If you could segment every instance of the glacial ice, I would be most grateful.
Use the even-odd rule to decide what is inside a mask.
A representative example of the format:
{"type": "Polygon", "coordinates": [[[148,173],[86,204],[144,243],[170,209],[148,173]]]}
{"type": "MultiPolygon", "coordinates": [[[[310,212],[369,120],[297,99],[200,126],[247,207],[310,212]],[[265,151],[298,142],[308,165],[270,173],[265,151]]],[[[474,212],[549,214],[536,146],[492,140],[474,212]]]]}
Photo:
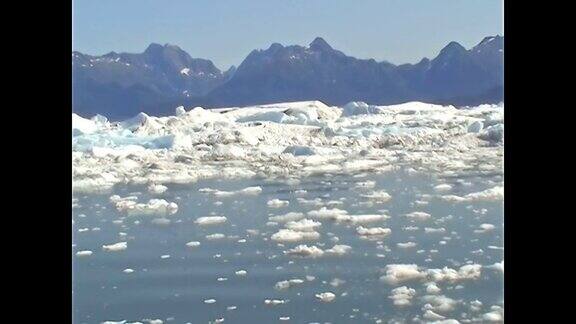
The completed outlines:
{"type": "MultiPolygon", "coordinates": [[[[207,110],[199,107],[190,110],[178,109],[176,116],[156,117],[142,113],[123,122],[110,122],[100,115],[88,120],[73,113],[72,161],[73,165],[73,191],[78,192],[105,191],[120,183],[149,184],[191,183],[208,178],[243,178],[259,176],[275,177],[289,175],[294,178],[322,173],[351,173],[366,170],[373,172],[386,172],[397,166],[405,165],[437,172],[466,173],[470,164],[483,165],[482,173],[501,172],[503,145],[503,106],[487,105],[465,109],[415,102],[389,106],[371,106],[361,103],[352,103],[342,107],[329,107],[318,101],[308,101],[235,108],[207,110]],[[484,126],[480,131],[480,121],[484,126]]],[[[366,198],[377,203],[384,202],[391,197],[381,193],[366,193],[366,198]]],[[[463,199],[483,199],[472,196],[463,199]]]]}

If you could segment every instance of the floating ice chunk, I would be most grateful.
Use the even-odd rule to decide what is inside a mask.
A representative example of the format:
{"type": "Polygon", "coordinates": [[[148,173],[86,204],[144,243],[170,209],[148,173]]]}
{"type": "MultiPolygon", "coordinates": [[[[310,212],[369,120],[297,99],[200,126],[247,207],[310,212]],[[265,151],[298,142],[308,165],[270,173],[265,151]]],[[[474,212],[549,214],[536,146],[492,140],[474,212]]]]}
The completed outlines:
{"type": "Polygon", "coordinates": [[[286,280],[277,282],[274,287],[275,289],[280,290],[284,290],[292,287],[296,285],[300,285],[300,284],[304,283],[304,281],[300,279],[293,279],[289,280],[286,280]]]}
{"type": "Polygon", "coordinates": [[[304,232],[287,229],[281,229],[270,237],[273,241],[284,242],[295,242],[307,240],[315,240],[319,239],[320,235],[318,232],[312,231],[304,232]]]}
{"type": "Polygon", "coordinates": [[[101,324],[124,324],[128,322],[126,320],[116,321],[112,321],[109,320],[101,322],[101,324]]]}
{"type": "Polygon", "coordinates": [[[263,302],[267,305],[275,306],[276,305],[285,304],[286,302],[285,300],[271,299],[267,299],[263,302]]]}
{"type": "Polygon", "coordinates": [[[379,227],[366,228],[362,226],[360,226],[356,228],[357,233],[360,235],[365,236],[378,235],[385,236],[390,234],[392,229],[379,227]]]}
{"type": "Polygon", "coordinates": [[[336,295],[334,293],[330,292],[322,292],[324,293],[316,294],[315,293],[315,297],[319,300],[326,303],[331,302],[336,298],[336,295]]]}
{"type": "Polygon", "coordinates": [[[121,242],[117,243],[109,245],[103,245],[102,247],[104,251],[115,252],[122,251],[127,249],[127,242],[121,242]]]}
{"type": "Polygon", "coordinates": [[[207,235],[206,238],[208,240],[215,240],[224,239],[226,236],[223,234],[219,233],[215,233],[213,234],[207,235]]]}
{"type": "Polygon", "coordinates": [[[492,322],[501,322],[504,320],[503,317],[503,310],[501,307],[497,306],[493,306],[492,309],[494,309],[490,312],[486,313],[482,315],[482,319],[483,321],[492,322]]]}
{"type": "Polygon", "coordinates": [[[397,246],[400,248],[405,249],[409,248],[413,248],[417,246],[417,243],[413,242],[408,242],[404,243],[397,243],[397,246]]]}
{"type": "Polygon", "coordinates": [[[80,251],[76,252],[76,256],[79,257],[83,257],[90,256],[94,253],[92,251],[88,250],[83,250],[85,251],[80,251]]]}
{"type": "Polygon", "coordinates": [[[204,300],[204,303],[207,304],[212,304],[216,302],[216,300],[214,299],[208,299],[204,300]]]}
{"type": "Polygon", "coordinates": [[[317,210],[313,210],[308,212],[307,215],[314,218],[323,219],[330,219],[337,220],[341,218],[343,216],[347,215],[347,211],[336,208],[332,209],[328,209],[325,207],[320,208],[322,209],[317,210]]]}
{"type": "Polygon", "coordinates": [[[284,207],[289,205],[289,201],[282,200],[278,199],[275,198],[267,202],[267,206],[271,208],[279,208],[284,207]]]}
{"type": "Polygon", "coordinates": [[[492,265],[488,266],[485,267],[488,269],[492,269],[502,273],[504,273],[504,261],[500,261],[502,262],[497,262],[492,265]]]}
{"type": "Polygon", "coordinates": [[[152,194],[162,194],[168,190],[168,187],[165,186],[160,184],[150,184],[148,187],[148,192],[152,194]]]}
{"type": "Polygon", "coordinates": [[[426,288],[426,293],[429,294],[437,294],[441,292],[441,290],[437,285],[435,282],[430,282],[425,284],[426,288]]]}
{"type": "Polygon", "coordinates": [[[116,203],[116,207],[118,211],[126,213],[128,216],[143,215],[171,215],[176,213],[178,209],[178,205],[173,202],[169,202],[163,199],[150,199],[148,203],[144,204],[138,204],[132,201],[122,200],[116,203]]]}
{"type": "Polygon", "coordinates": [[[316,227],[318,227],[322,225],[322,223],[318,222],[308,219],[301,219],[303,220],[295,221],[291,221],[287,223],[286,223],[285,227],[288,229],[295,231],[306,232],[314,231],[316,227]]]}
{"type": "Polygon", "coordinates": [[[392,285],[394,285],[408,281],[424,279],[426,276],[426,272],[422,271],[419,271],[417,264],[391,264],[386,266],[385,271],[385,275],[380,277],[380,280],[392,285]]]}
{"type": "Polygon", "coordinates": [[[427,320],[437,321],[446,319],[446,317],[433,312],[432,310],[426,310],[424,314],[423,313],[423,318],[427,320]]]}
{"type": "Polygon", "coordinates": [[[178,106],[175,110],[175,114],[177,117],[181,117],[186,114],[186,110],[185,110],[184,106],[178,106]]]}
{"type": "Polygon", "coordinates": [[[348,215],[346,216],[342,216],[337,218],[338,221],[345,221],[349,222],[353,224],[367,224],[381,221],[385,220],[389,218],[389,216],[385,215],[348,215]]]}
{"type": "Polygon", "coordinates": [[[227,309],[226,310],[230,311],[238,309],[237,308],[237,306],[229,306],[225,308],[227,309]]]}
{"type": "Polygon", "coordinates": [[[441,192],[450,191],[452,188],[452,186],[448,184],[441,184],[434,187],[434,190],[441,192]]]}
{"type": "Polygon", "coordinates": [[[422,297],[422,300],[427,303],[424,307],[424,309],[433,311],[437,313],[446,314],[450,313],[450,312],[454,311],[458,303],[459,302],[443,295],[427,295],[422,297]]]}
{"type": "Polygon", "coordinates": [[[352,247],[351,247],[347,245],[334,245],[333,247],[324,251],[325,253],[329,255],[340,256],[344,255],[348,253],[352,250],[352,247]]]}
{"type": "Polygon", "coordinates": [[[473,300],[475,301],[471,301],[469,307],[470,305],[470,310],[474,312],[479,312],[482,308],[482,302],[478,300],[473,300]]]}
{"type": "Polygon", "coordinates": [[[245,270],[237,270],[239,271],[235,271],[235,275],[240,276],[242,277],[247,275],[247,271],[245,270]]]}
{"type": "Polygon", "coordinates": [[[124,269],[123,272],[127,274],[133,273],[134,271],[133,269],[127,268],[128,269],[124,269]]]}
{"type": "Polygon", "coordinates": [[[197,241],[193,241],[186,243],[186,246],[191,247],[197,247],[201,245],[201,243],[197,241]]]}
{"type": "Polygon", "coordinates": [[[364,194],[360,196],[363,197],[373,201],[380,202],[386,202],[390,200],[392,198],[390,194],[383,190],[379,190],[381,191],[376,191],[369,194],[364,194]]]}
{"type": "Polygon", "coordinates": [[[474,230],[474,233],[485,233],[493,231],[495,228],[496,227],[492,224],[488,224],[484,223],[486,224],[481,224],[477,230],[474,230]]]}
{"type": "Polygon", "coordinates": [[[424,212],[417,211],[406,214],[405,216],[411,219],[421,221],[429,219],[431,216],[430,214],[425,212],[424,212]]]}
{"type": "Polygon", "coordinates": [[[193,222],[200,226],[214,225],[221,224],[225,223],[227,221],[227,217],[223,216],[205,216],[203,217],[199,217],[193,222]]]}
{"type": "Polygon", "coordinates": [[[161,255],[160,258],[163,259],[167,259],[171,257],[170,255],[161,255]]]}
{"type": "Polygon", "coordinates": [[[284,215],[274,216],[268,217],[269,221],[278,222],[286,222],[297,221],[303,218],[304,218],[304,214],[299,212],[290,212],[284,215]]]}
{"type": "Polygon", "coordinates": [[[253,186],[255,187],[249,187],[245,188],[240,191],[242,194],[255,195],[256,195],[262,192],[262,188],[258,186],[253,186]]]}
{"type": "Polygon", "coordinates": [[[280,319],[278,320],[283,321],[289,321],[290,319],[290,317],[288,316],[283,316],[278,318],[280,319]]]}
{"type": "Polygon", "coordinates": [[[452,283],[465,280],[475,280],[480,278],[481,274],[481,270],[482,266],[478,264],[468,264],[460,267],[458,271],[445,267],[442,269],[428,269],[428,276],[432,281],[437,282],[447,281],[452,283]]]}
{"type": "Polygon", "coordinates": [[[411,305],[411,301],[412,299],[416,294],[416,293],[415,289],[409,288],[405,286],[404,286],[393,289],[392,288],[391,295],[388,297],[393,300],[393,305],[402,307],[411,305]]]}
{"type": "Polygon", "coordinates": [[[303,257],[308,258],[315,258],[320,257],[324,255],[324,251],[316,246],[299,245],[294,248],[284,252],[286,255],[303,257]]]}
{"type": "Polygon", "coordinates": [[[499,201],[503,200],[504,192],[504,188],[501,186],[495,186],[495,187],[487,189],[483,191],[468,194],[462,197],[454,195],[449,195],[441,196],[440,198],[446,201],[455,202],[463,202],[486,201],[499,201]]]}

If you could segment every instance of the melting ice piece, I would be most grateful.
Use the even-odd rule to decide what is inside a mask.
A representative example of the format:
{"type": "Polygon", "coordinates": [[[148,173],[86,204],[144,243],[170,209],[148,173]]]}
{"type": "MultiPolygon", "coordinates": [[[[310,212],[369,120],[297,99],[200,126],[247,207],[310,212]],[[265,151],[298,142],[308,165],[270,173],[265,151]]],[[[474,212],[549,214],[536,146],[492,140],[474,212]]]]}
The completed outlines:
{"type": "Polygon", "coordinates": [[[291,280],[286,280],[277,282],[274,287],[275,289],[280,290],[284,290],[300,284],[304,283],[304,280],[300,279],[289,279],[291,280]]]}
{"type": "Polygon", "coordinates": [[[147,189],[148,189],[148,192],[152,194],[162,194],[168,190],[169,189],[165,186],[160,184],[150,184],[147,189]]]}
{"type": "Polygon", "coordinates": [[[392,198],[390,194],[383,190],[379,190],[381,191],[375,191],[369,194],[365,194],[361,195],[363,197],[373,201],[382,203],[388,201],[392,198]]]}
{"type": "Polygon", "coordinates": [[[276,305],[285,304],[286,302],[285,300],[271,299],[267,299],[263,302],[267,305],[275,306],[276,305]]]}
{"type": "Polygon", "coordinates": [[[122,251],[127,249],[127,242],[121,242],[117,243],[109,245],[103,245],[102,247],[104,251],[115,252],[122,251]]]}
{"type": "Polygon", "coordinates": [[[88,250],[83,250],[85,251],[80,251],[76,252],[76,256],[79,257],[83,257],[90,256],[94,253],[92,251],[88,250]]]}
{"type": "Polygon", "coordinates": [[[322,219],[330,219],[337,220],[341,218],[342,216],[346,216],[348,212],[345,210],[337,209],[339,208],[327,209],[326,207],[322,207],[322,208],[318,210],[314,210],[307,212],[308,216],[315,218],[322,219]]]}
{"type": "Polygon", "coordinates": [[[204,216],[206,217],[201,217],[197,218],[194,222],[200,226],[213,225],[225,223],[228,219],[224,216],[204,216]]]}
{"type": "Polygon", "coordinates": [[[201,243],[197,241],[193,241],[186,243],[186,246],[191,247],[196,247],[200,246],[201,243]]]}
{"type": "Polygon", "coordinates": [[[314,231],[314,228],[323,225],[319,222],[318,222],[308,219],[301,219],[303,220],[295,221],[291,221],[285,224],[286,228],[294,231],[307,232],[314,231]]]}
{"type": "Polygon", "coordinates": [[[303,257],[308,258],[315,258],[320,257],[324,255],[324,251],[316,246],[298,245],[298,246],[294,248],[284,252],[287,255],[303,257]]]}
{"type": "Polygon", "coordinates": [[[458,305],[458,301],[442,295],[427,295],[422,297],[422,300],[428,304],[423,305],[425,310],[431,310],[437,313],[447,314],[455,310],[457,305],[458,305]]]}
{"type": "Polygon", "coordinates": [[[237,270],[239,271],[235,271],[235,274],[238,276],[245,276],[247,275],[247,271],[245,270],[237,270]]]}
{"type": "Polygon", "coordinates": [[[208,299],[204,300],[204,303],[207,304],[212,304],[216,302],[216,300],[214,299],[208,299]]]}
{"type": "Polygon", "coordinates": [[[267,202],[267,206],[271,208],[279,208],[284,207],[289,205],[289,201],[281,200],[276,198],[267,202]]]}
{"type": "Polygon", "coordinates": [[[425,212],[424,212],[417,211],[406,214],[405,216],[411,219],[421,221],[429,219],[431,216],[430,214],[425,212]]]}
{"type": "Polygon", "coordinates": [[[366,228],[362,226],[360,226],[356,228],[356,230],[359,235],[366,236],[378,235],[379,236],[389,235],[391,233],[391,229],[387,228],[378,227],[366,228]]]}
{"type": "Polygon", "coordinates": [[[336,295],[334,293],[330,292],[323,292],[325,293],[316,294],[315,297],[319,300],[326,303],[331,302],[336,298],[336,295]]]}
{"type": "Polygon", "coordinates": [[[438,314],[428,309],[428,311],[427,309],[423,315],[423,319],[435,321],[442,320],[446,319],[446,317],[438,314]]]}
{"type": "Polygon", "coordinates": [[[397,243],[397,246],[400,248],[406,249],[409,248],[413,248],[417,246],[417,243],[413,242],[408,242],[404,243],[397,243]]]}
{"type": "Polygon", "coordinates": [[[215,240],[224,239],[226,236],[224,234],[220,233],[215,233],[206,236],[206,239],[211,240],[215,240]]]}
{"type": "Polygon", "coordinates": [[[494,230],[495,228],[496,227],[492,224],[481,224],[477,230],[474,230],[474,233],[486,233],[494,230]]]}
{"type": "Polygon", "coordinates": [[[169,202],[163,199],[150,199],[148,203],[144,204],[128,200],[121,200],[116,203],[116,207],[118,211],[126,213],[128,216],[145,215],[171,215],[176,213],[178,209],[178,205],[173,202],[169,202]]]}
{"type": "Polygon", "coordinates": [[[302,231],[296,231],[288,229],[280,229],[279,231],[271,236],[271,240],[279,242],[295,242],[309,240],[316,240],[320,238],[320,233],[313,231],[304,232],[302,231]]]}
{"type": "Polygon", "coordinates": [[[452,188],[452,186],[448,184],[441,184],[434,187],[434,190],[441,192],[450,191],[452,188]]]}
{"type": "Polygon", "coordinates": [[[286,222],[297,221],[303,218],[304,218],[304,214],[299,212],[289,212],[289,213],[282,215],[268,217],[269,221],[276,222],[286,222]]]}
{"type": "Polygon", "coordinates": [[[409,288],[405,286],[403,286],[393,289],[392,288],[391,295],[388,297],[393,300],[394,307],[395,306],[397,306],[402,307],[411,305],[411,301],[412,299],[416,294],[416,293],[415,289],[409,288]]]}
{"type": "Polygon", "coordinates": [[[324,251],[325,253],[329,255],[340,256],[344,255],[348,253],[352,250],[352,247],[351,247],[347,245],[341,245],[335,245],[331,248],[324,251]]]}
{"type": "Polygon", "coordinates": [[[385,271],[385,275],[381,277],[380,276],[380,280],[392,285],[414,280],[419,280],[425,278],[427,274],[423,271],[419,271],[417,264],[391,264],[386,266],[385,271]]]}

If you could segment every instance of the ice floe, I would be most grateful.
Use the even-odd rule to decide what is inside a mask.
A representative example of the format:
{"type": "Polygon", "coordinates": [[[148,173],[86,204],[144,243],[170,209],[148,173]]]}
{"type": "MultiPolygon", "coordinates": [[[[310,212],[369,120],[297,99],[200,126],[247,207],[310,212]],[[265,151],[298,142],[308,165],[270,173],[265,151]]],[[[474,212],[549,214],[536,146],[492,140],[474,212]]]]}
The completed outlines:
{"type": "Polygon", "coordinates": [[[206,216],[202,217],[199,217],[193,222],[200,226],[214,225],[226,223],[227,219],[225,216],[206,216]]]}
{"type": "Polygon", "coordinates": [[[407,306],[411,305],[411,301],[414,297],[416,294],[416,290],[405,286],[401,286],[393,289],[392,288],[391,295],[388,297],[393,300],[394,307],[395,306],[401,306],[399,307],[407,306]]]}
{"type": "Polygon", "coordinates": [[[336,295],[334,293],[330,292],[322,292],[324,293],[315,294],[315,297],[319,300],[326,303],[331,302],[336,298],[336,295]]]}
{"type": "Polygon", "coordinates": [[[316,240],[320,238],[320,233],[313,231],[296,231],[289,229],[281,229],[276,233],[271,236],[272,241],[283,242],[296,242],[310,240],[316,240]]]}
{"type": "Polygon", "coordinates": [[[94,253],[92,251],[88,250],[83,250],[85,251],[80,251],[76,252],[76,256],[81,257],[85,257],[90,256],[94,253]]]}
{"type": "Polygon", "coordinates": [[[115,252],[122,251],[127,249],[127,242],[121,242],[117,243],[108,245],[103,245],[102,248],[104,251],[115,252]]]}

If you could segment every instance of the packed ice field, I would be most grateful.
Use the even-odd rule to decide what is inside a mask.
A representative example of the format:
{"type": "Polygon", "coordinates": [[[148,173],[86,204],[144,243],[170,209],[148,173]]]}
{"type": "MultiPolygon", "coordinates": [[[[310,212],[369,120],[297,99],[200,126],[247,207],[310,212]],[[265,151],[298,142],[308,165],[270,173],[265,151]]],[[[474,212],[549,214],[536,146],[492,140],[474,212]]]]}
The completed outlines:
{"type": "Polygon", "coordinates": [[[427,170],[449,175],[455,175],[471,172],[489,173],[502,171],[503,137],[503,106],[481,106],[468,109],[459,109],[416,102],[384,107],[370,106],[363,103],[351,103],[342,108],[327,106],[318,101],[288,103],[233,109],[206,110],[199,107],[186,111],[180,106],[173,117],[152,117],[142,113],[124,122],[110,123],[100,115],[88,120],[72,114],[73,134],[73,187],[76,192],[106,191],[116,184],[194,183],[200,179],[221,178],[279,177],[299,178],[322,173],[345,174],[361,171],[380,172],[406,164],[418,171],[427,170]]]}
{"type": "Polygon", "coordinates": [[[332,108],[317,101],[214,110],[178,108],[172,117],[152,117],[142,114],[123,122],[109,122],[100,115],[88,120],[73,114],[73,290],[75,323],[373,323],[466,323],[503,321],[503,105],[489,105],[460,109],[417,102],[391,106],[370,106],[360,102],[332,108]]]}

